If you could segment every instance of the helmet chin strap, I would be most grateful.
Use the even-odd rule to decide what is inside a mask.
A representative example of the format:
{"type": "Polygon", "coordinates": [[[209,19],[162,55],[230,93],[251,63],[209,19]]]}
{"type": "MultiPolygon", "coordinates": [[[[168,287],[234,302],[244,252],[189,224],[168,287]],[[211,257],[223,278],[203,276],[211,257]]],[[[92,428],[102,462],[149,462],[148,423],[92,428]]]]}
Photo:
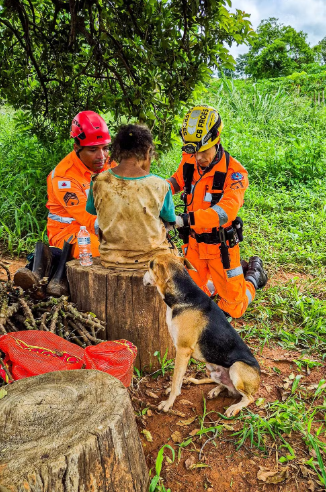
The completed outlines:
{"type": "Polygon", "coordinates": [[[215,145],[216,149],[216,152],[212,160],[209,165],[209,166],[202,167],[198,164],[197,164],[199,168],[203,171],[204,171],[203,174],[211,170],[211,169],[215,164],[214,162],[221,148],[221,144],[220,143],[215,145]],[[213,166],[212,165],[213,163],[213,166]]]}

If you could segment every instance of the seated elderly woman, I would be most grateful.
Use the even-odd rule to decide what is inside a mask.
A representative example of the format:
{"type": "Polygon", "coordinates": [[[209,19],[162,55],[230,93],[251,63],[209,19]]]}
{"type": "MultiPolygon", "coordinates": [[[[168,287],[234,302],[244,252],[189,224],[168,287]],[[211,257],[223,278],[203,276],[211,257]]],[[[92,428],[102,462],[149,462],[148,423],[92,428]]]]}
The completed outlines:
{"type": "Polygon", "coordinates": [[[93,176],[86,208],[87,212],[98,216],[100,244],[99,248],[102,266],[113,268],[137,269],[146,268],[148,263],[157,253],[170,250],[170,246],[166,238],[166,229],[163,221],[174,224],[176,218],[170,185],[162,178],[150,173],[151,160],[154,150],[153,138],[150,131],[146,126],[129,124],[121,127],[113,142],[111,156],[118,163],[117,167],[93,176]]]}

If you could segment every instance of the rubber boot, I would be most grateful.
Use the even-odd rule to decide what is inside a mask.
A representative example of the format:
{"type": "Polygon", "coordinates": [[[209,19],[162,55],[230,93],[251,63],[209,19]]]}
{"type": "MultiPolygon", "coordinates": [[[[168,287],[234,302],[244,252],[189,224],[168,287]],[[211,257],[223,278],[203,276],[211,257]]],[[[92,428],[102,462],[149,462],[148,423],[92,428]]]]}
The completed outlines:
{"type": "Polygon", "coordinates": [[[248,270],[248,266],[249,266],[248,262],[245,260],[241,260],[240,262],[243,269],[243,275],[245,276],[248,270]]]}
{"type": "Polygon", "coordinates": [[[256,290],[263,288],[266,285],[268,278],[266,271],[263,268],[263,264],[261,259],[257,256],[254,256],[249,259],[248,269],[245,275],[245,280],[251,282],[254,286],[256,290]]]}
{"type": "Polygon", "coordinates": [[[69,297],[69,286],[66,274],[66,263],[69,259],[71,254],[72,244],[65,241],[58,265],[56,270],[49,283],[46,289],[47,295],[55,297],[60,297],[64,295],[69,297]]]}
{"type": "Polygon", "coordinates": [[[48,277],[50,272],[52,257],[49,246],[41,242],[37,242],[35,246],[34,256],[32,269],[25,267],[19,269],[14,275],[14,281],[15,285],[22,287],[23,290],[36,289],[40,282],[44,277],[48,277]]]}

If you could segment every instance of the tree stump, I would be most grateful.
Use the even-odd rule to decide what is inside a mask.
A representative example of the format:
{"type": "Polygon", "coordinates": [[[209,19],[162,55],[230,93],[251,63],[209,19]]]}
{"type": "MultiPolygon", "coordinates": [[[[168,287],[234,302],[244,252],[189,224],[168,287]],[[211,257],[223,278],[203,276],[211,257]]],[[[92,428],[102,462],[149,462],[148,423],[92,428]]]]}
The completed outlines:
{"type": "Polygon", "coordinates": [[[72,302],[76,303],[80,310],[94,312],[100,319],[106,323],[106,332],[103,339],[108,340],[126,339],[137,345],[138,353],[135,365],[140,369],[148,368],[146,370],[157,368],[158,362],[153,352],[159,351],[162,357],[168,348],[168,358],[174,357],[174,347],[166,323],[166,305],[157,291],[156,287],[143,285],[144,270],[135,270],[131,271],[105,268],[100,264],[99,258],[95,258],[92,267],[82,267],[77,259],[67,263],[67,270],[72,302]]]}
{"type": "Polygon", "coordinates": [[[146,492],[148,485],[148,473],[142,448],[135,421],[134,414],[127,391],[118,380],[103,372],[92,370],[74,370],[50,373],[20,380],[6,387],[8,393],[0,402],[0,485],[12,492],[137,492],[146,492]]]}

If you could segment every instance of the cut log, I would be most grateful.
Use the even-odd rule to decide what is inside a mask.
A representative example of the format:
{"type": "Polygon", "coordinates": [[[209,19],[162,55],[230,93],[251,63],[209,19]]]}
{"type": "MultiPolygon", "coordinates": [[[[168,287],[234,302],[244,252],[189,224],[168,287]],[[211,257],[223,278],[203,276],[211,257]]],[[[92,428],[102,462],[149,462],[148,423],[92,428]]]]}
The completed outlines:
{"type": "Polygon", "coordinates": [[[49,373],[21,380],[6,387],[8,393],[0,402],[0,485],[12,492],[135,492],[146,492],[148,485],[148,472],[135,421],[134,414],[127,391],[119,381],[106,373],[92,370],[75,370],[49,373]]]}
{"type": "Polygon", "coordinates": [[[76,303],[79,310],[90,311],[96,314],[98,318],[106,323],[106,332],[102,338],[108,340],[127,339],[137,346],[138,354],[134,365],[140,369],[153,370],[158,367],[158,362],[153,352],[159,351],[162,357],[168,348],[168,358],[174,357],[174,347],[166,323],[166,305],[157,291],[156,287],[143,285],[144,270],[133,271],[108,269],[101,266],[99,258],[95,258],[92,267],[82,267],[77,259],[67,263],[67,270],[72,302],[76,303]]]}

